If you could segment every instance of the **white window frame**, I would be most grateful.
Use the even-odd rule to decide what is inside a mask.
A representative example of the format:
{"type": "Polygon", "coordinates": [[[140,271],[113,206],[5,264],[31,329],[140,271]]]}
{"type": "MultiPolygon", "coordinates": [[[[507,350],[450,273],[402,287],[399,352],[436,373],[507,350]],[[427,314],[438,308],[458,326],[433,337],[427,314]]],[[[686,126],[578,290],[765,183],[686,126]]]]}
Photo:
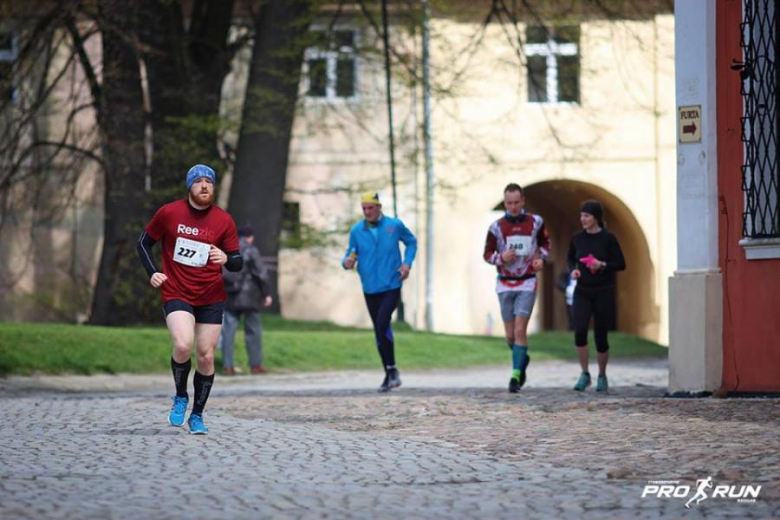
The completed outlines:
{"type": "MultiPolygon", "coordinates": [[[[548,31],[548,40],[544,43],[524,43],[524,50],[526,57],[541,56],[545,58],[546,62],[546,87],[547,101],[533,101],[529,98],[527,102],[533,104],[557,104],[576,105],[580,103],[573,101],[558,101],[558,77],[557,56],[577,56],[579,53],[578,44],[572,43],[559,43],[554,40],[554,27],[552,31],[548,31]]],[[[527,79],[530,83],[530,74],[527,74],[527,79]]]]}
{"type": "Polygon", "coordinates": [[[312,26],[310,30],[314,32],[341,31],[348,31],[353,33],[353,47],[344,46],[338,49],[323,49],[316,47],[307,48],[304,53],[303,93],[307,103],[322,103],[355,102],[360,100],[359,90],[360,80],[360,60],[356,49],[360,46],[360,32],[353,26],[336,26],[332,28],[324,26],[312,26]],[[353,96],[337,96],[337,68],[339,56],[349,55],[354,62],[353,96]],[[326,60],[326,83],[325,96],[312,96],[308,94],[310,88],[309,61],[317,59],[326,60]]]}

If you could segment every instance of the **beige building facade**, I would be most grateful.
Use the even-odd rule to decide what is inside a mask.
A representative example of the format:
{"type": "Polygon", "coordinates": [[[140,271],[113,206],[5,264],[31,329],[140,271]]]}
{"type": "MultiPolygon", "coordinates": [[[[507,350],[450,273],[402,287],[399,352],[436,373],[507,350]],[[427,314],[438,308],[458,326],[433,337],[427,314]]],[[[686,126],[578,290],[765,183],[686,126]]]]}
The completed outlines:
{"type": "MultiPolygon", "coordinates": [[[[397,214],[419,238],[418,258],[403,292],[406,318],[415,328],[425,328],[425,241],[433,239],[432,320],[436,332],[464,334],[503,334],[494,290],[495,270],[481,259],[488,224],[500,216],[503,186],[512,181],[526,187],[527,209],[544,217],[553,241],[553,253],[543,273],[531,329],[566,329],[564,293],[555,288],[555,279],[565,270],[569,236],[578,229],[579,203],[592,197],[603,202],[608,227],[619,237],[629,268],[618,276],[618,329],[664,343],[668,341],[668,280],[676,268],[674,21],[672,13],[657,13],[634,20],[608,20],[590,16],[575,24],[555,25],[545,34],[532,25],[490,24],[483,28],[477,22],[438,17],[432,19],[433,142],[435,157],[434,227],[429,237],[425,226],[425,175],[420,133],[422,102],[417,85],[394,84],[396,137],[399,141],[397,214]],[[470,45],[482,30],[480,45],[470,45]]],[[[345,96],[310,91],[312,62],[306,64],[302,86],[302,109],[295,126],[288,183],[288,202],[298,205],[301,221],[320,230],[346,229],[346,222],[360,218],[358,189],[379,188],[386,214],[393,214],[387,146],[387,122],[381,61],[360,55],[355,66],[355,95],[345,96]]],[[[283,315],[293,318],[331,320],[344,325],[369,325],[357,274],[338,267],[347,239],[341,234],[341,246],[310,251],[283,250],[279,258],[283,315]]],[[[419,54],[419,37],[397,32],[394,37],[419,54]]],[[[374,45],[368,28],[354,31],[364,45],[374,45]]],[[[332,69],[327,81],[342,81],[332,69]]]]}

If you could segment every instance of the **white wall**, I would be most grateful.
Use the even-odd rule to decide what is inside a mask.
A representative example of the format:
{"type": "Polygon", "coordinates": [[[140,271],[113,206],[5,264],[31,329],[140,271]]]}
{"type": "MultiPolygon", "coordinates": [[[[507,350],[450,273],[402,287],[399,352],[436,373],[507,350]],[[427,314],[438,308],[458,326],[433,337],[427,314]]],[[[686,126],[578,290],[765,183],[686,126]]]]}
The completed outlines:
{"type": "Polygon", "coordinates": [[[701,105],[701,143],[679,143],[677,147],[677,198],[678,270],[670,281],[670,313],[671,317],[670,344],[670,372],[669,391],[674,392],[692,392],[711,391],[719,388],[722,375],[722,288],[720,271],[718,267],[717,139],[716,56],[716,2],[708,0],[679,0],[675,2],[676,24],[676,84],[677,106],[701,105]]]}

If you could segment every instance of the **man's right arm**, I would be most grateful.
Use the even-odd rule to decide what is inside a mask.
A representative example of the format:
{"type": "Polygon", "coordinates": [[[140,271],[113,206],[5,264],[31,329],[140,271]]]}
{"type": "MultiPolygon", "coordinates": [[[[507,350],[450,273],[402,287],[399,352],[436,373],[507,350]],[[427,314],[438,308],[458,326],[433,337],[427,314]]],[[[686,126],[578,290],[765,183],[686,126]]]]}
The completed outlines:
{"type": "Polygon", "coordinates": [[[496,237],[490,229],[487,234],[483,255],[483,259],[487,262],[493,265],[499,266],[503,265],[503,260],[500,253],[498,251],[498,242],[496,237]]]}
{"type": "Polygon", "coordinates": [[[151,250],[154,245],[158,240],[162,239],[165,233],[165,225],[170,205],[163,205],[155,214],[140,236],[137,245],[137,250],[142,263],[150,278],[151,287],[158,288],[167,281],[167,276],[156,267],[151,250]]]}
{"type": "Polygon", "coordinates": [[[151,277],[159,271],[154,261],[152,253],[152,249],[156,241],[144,230],[138,239],[137,250],[142,263],[149,277],[151,277]]]}
{"type": "Polygon", "coordinates": [[[344,269],[349,269],[353,268],[356,262],[357,254],[357,241],[353,231],[351,229],[349,239],[349,245],[342,259],[341,264],[344,269]]]}

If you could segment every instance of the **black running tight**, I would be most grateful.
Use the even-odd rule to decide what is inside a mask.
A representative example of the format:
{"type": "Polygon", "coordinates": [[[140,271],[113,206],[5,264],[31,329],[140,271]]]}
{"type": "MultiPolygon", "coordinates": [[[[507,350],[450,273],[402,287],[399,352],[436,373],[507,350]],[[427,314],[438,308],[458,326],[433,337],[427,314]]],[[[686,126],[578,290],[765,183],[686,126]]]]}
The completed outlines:
{"type": "Polygon", "coordinates": [[[596,348],[598,352],[607,352],[609,348],[607,336],[609,330],[614,329],[616,310],[615,287],[597,288],[583,288],[578,286],[575,290],[573,304],[573,322],[575,334],[575,345],[579,347],[586,346],[590,318],[593,317],[596,348]]]}
{"type": "Polygon", "coordinates": [[[364,294],[368,308],[374,327],[376,343],[383,365],[386,370],[395,367],[394,346],[394,338],[391,326],[391,320],[392,314],[398,305],[400,297],[401,289],[396,289],[380,293],[372,294],[364,294]]]}

